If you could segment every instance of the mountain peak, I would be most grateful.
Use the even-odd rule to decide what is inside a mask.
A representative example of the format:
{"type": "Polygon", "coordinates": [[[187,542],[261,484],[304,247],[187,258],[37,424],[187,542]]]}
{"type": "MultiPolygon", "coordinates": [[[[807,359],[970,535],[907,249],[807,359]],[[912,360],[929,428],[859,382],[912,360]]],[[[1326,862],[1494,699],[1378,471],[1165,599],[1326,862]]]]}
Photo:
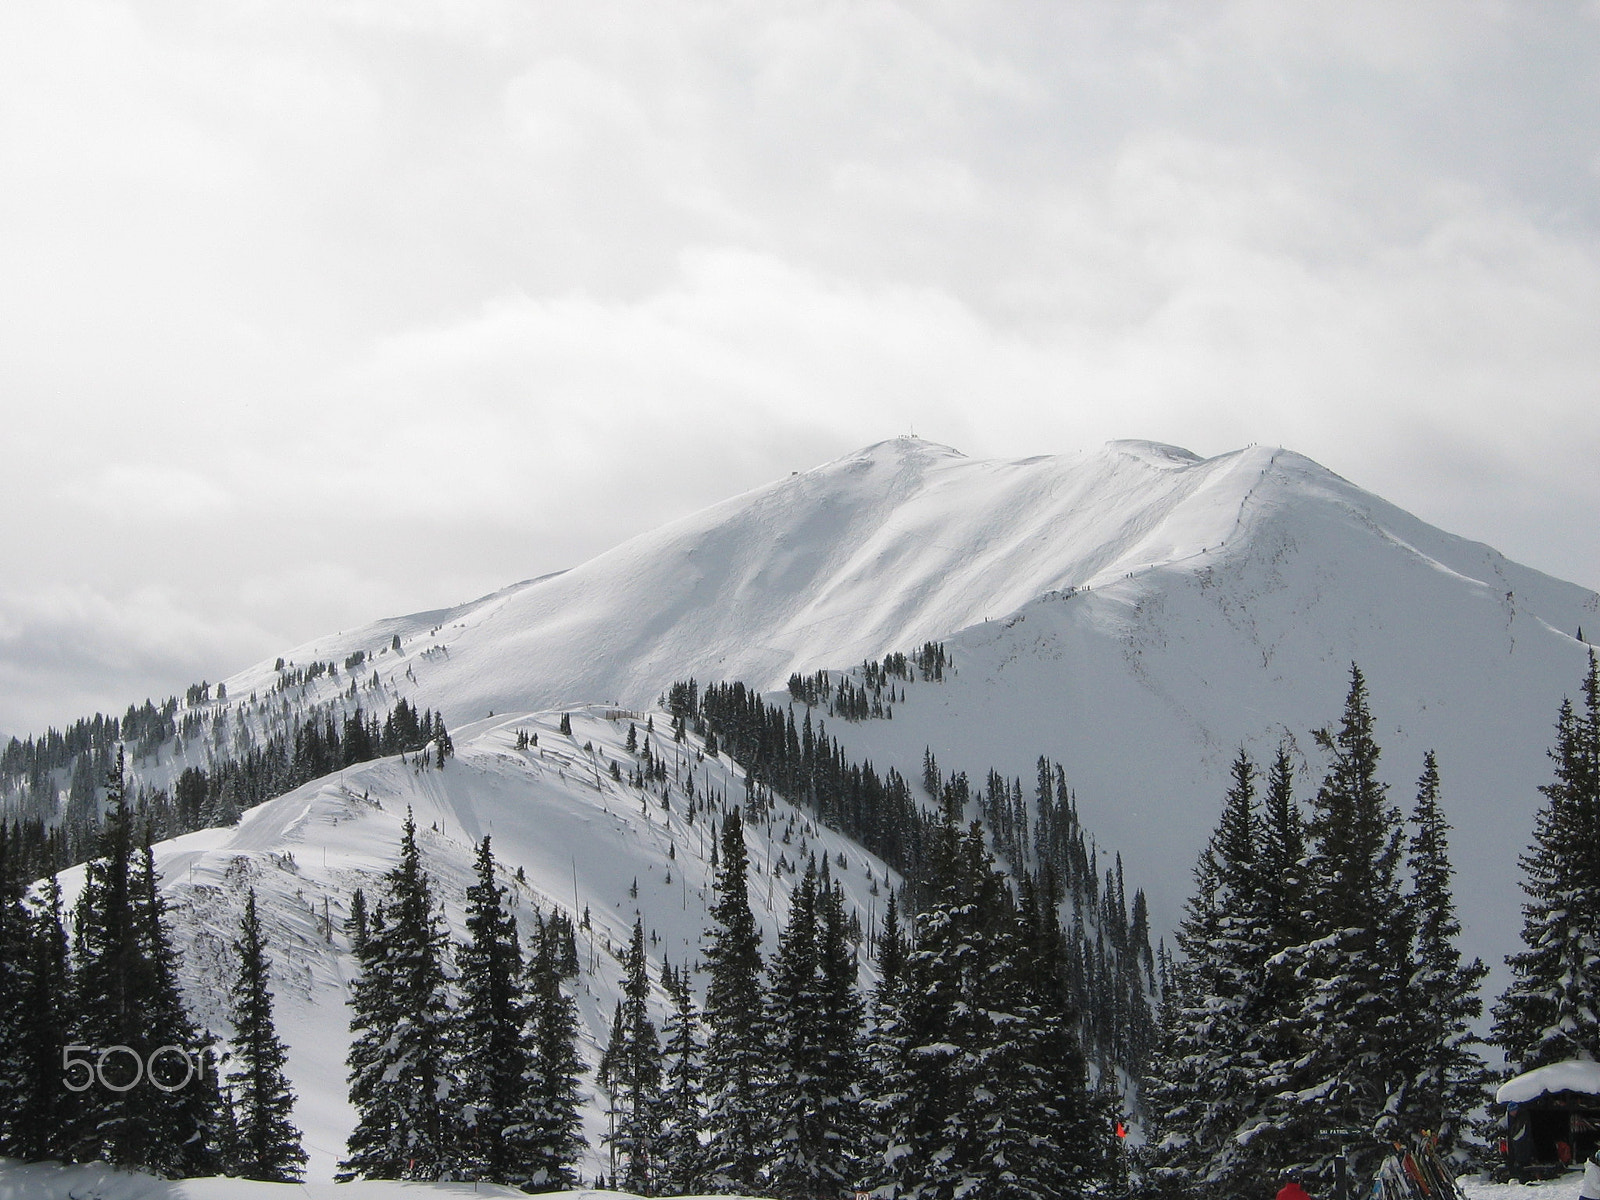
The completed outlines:
{"type": "Polygon", "coordinates": [[[941,459],[966,459],[966,455],[954,447],[920,438],[914,435],[901,435],[873,443],[842,456],[833,462],[844,463],[858,461],[929,462],[941,459]]]}
{"type": "Polygon", "coordinates": [[[1165,443],[1140,439],[1119,439],[1106,442],[1105,449],[1109,452],[1120,452],[1159,466],[1189,466],[1207,461],[1188,449],[1165,443]]]}

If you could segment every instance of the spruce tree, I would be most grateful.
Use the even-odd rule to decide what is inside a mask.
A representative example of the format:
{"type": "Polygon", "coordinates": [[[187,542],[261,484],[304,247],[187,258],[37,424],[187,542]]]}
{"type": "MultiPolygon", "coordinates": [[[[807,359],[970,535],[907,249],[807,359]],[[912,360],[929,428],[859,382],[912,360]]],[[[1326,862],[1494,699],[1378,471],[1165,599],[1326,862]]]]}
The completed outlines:
{"type": "Polygon", "coordinates": [[[710,1082],[706,1119],[707,1186],[717,1191],[753,1193],[760,1185],[760,1173],[765,1145],[767,1118],[761,1107],[761,1088],[765,1059],[762,1013],[760,935],[750,908],[747,890],[747,857],[740,808],[731,808],[722,828],[720,865],[715,882],[717,899],[710,911],[713,923],[705,953],[709,981],[705,1004],[705,1020],[709,1031],[706,1055],[706,1077],[710,1082]]]}
{"type": "Polygon", "coordinates": [[[830,880],[825,859],[817,896],[817,968],[812,1002],[817,1010],[815,1068],[819,1082],[816,1094],[819,1107],[816,1125],[820,1138],[817,1181],[820,1191],[848,1191],[862,1180],[867,1169],[868,1141],[863,1105],[864,1079],[864,1006],[858,984],[857,960],[842,888],[830,880]]]}
{"type": "Polygon", "coordinates": [[[458,1153],[463,1177],[503,1184],[521,1179],[522,1157],[517,1112],[531,1062],[526,1027],[529,1016],[516,920],[504,908],[505,889],[497,883],[490,839],[487,835],[478,846],[475,883],[467,889],[466,927],[470,940],[457,949],[459,1008],[455,1015],[453,1057],[461,1066],[457,1092],[463,1129],[458,1153]]]}
{"type": "Polygon", "coordinates": [[[69,1043],[75,1015],[72,1005],[75,984],[71,977],[66,933],[63,926],[61,888],[52,876],[39,899],[24,908],[26,929],[25,960],[21,974],[20,1008],[15,1010],[11,1060],[13,1067],[6,1154],[28,1161],[67,1158],[76,1110],[76,1097],[62,1085],[62,1049],[69,1043]]]}
{"type": "Polygon", "coordinates": [[[1104,1131],[1094,1134],[1071,1018],[1022,959],[1024,937],[1004,882],[992,868],[977,824],[964,836],[956,830],[952,805],[935,840],[937,896],[918,916],[916,942],[875,1026],[871,1055],[878,1088],[870,1108],[884,1130],[879,1181],[897,1196],[922,1200],[948,1200],[973,1194],[1007,1200],[1035,1200],[1084,1192],[1104,1170],[1104,1131]]]}
{"type": "MultiPolygon", "coordinates": [[[[1364,1130],[1383,1140],[1411,1133],[1404,1127],[1402,1061],[1408,1046],[1406,992],[1410,971],[1410,908],[1402,900],[1400,874],[1403,833],[1400,817],[1377,774],[1379,755],[1363,674],[1353,665],[1343,716],[1337,733],[1319,729],[1314,737],[1333,760],[1313,801],[1307,871],[1307,940],[1290,956],[1309,985],[1299,1023],[1304,1050],[1286,1089],[1282,1124],[1301,1164],[1324,1176],[1338,1148],[1323,1130],[1364,1130]]],[[[1358,1170],[1375,1165],[1376,1149],[1353,1158],[1358,1170]]]]}
{"type": "Polygon", "coordinates": [[[23,1034],[31,974],[31,931],[28,911],[23,902],[25,885],[19,863],[14,861],[14,852],[5,821],[0,818],[0,1156],[16,1156],[18,1140],[15,1124],[24,1119],[22,1107],[27,1087],[27,1056],[23,1034]]]}
{"type": "Polygon", "coordinates": [[[102,1087],[98,1076],[80,1093],[70,1143],[70,1156],[148,1169],[173,1178],[214,1172],[220,1165],[222,1104],[210,1058],[211,1038],[197,1031],[178,988],[178,959],[168,937],[151,847],[135,850],[121,749],[107,777],[108,814],[103,824],[99,856],[87,865],[74,919],[74,1044],[89,1048],[110,1085],[102,1087]]]}
{"type": "MultiPolygon", "coordinates": [[[[114,1046],[128,1046],[141,1058],[156,1046],[147,1045],[141,1004],[150,987],[150,967],[142,952],[135,920],[132,821],[126,802],[122,759],[120,753],[115,770],[107,778],[107,805],[97,857],[85,865],[85,879],[74,915],[74,969],[76,1021],[72,1041],[99,1051],[114,1046]]],[[[123,1166],[145,1166],[152,1155],[140,1097],[133,1090],[113,1090],[134,1077],[120,1053],[106,1060],[114,1088],[103,1088],[93,1081],[80,1093],[71,1156],[78,1161],[99,1159],[123,1166]]]]}
{"type": "Polygon", "coordinates": [[[441,918],[434,905],[430,880],[421,865],[414,820],[408,810],[397,864],[385,877],[385,897],[370,919],[360,974],[352,989],[351,1049],[348,1058],[351,1103],[358,1113],[358,1124],[348,1140],[348,1153],[336,1178],[437,1180],[457,1170],[460,1133],[452,1088],[455,1072],[448,1052],[450,1011],[443,961],[446,944],[441,918]]]}
{"type": "Polygon", "coordinates": [[[1568,1059],[1600,1059],[1600,667],[1592,650],[1583,684],[1582,712],[1564,699],[1558,714],[1555,745],[1549,753],[1555,764],[1554,779],[1539,788],[1546,801],[1536,817],[1533,846],[1522,857],[1526,902],[1522,938],[1526,949],[1507,958],[1513,979],[1495,1007],[1492,1040],[1504,1049],[1510,1066],[1520,1072],[1568,1059]]]}
{"type": "Polygon", "coordinates": [[[814,1184],[821,1137],[815,1126],[818,1107],[814,1093],[819,1082],[814,1069],[816,1025],[820,1015],[811,1001],[816,973],[816,872],[813,860],[791,889],[789,916],[769,966],[770,976],[766,992],[770,1054],[764,1106],[773,1119],[773,1143],[766,1170],[770,1189],[784,1199],[811,1194],[814,1184]]]}
{"type": "Polygon", "coordinates": [[[663,1195],[685,1195],[699,1190],[705,1166],[700,1136],[704,1124],[702,1097],[703,1067],[703,1046],[696,1032],[699,1024],[687,970],[673,971],[669,969],[663,971],[663,983],[673,1006],[664,1028],[664,1077],[658,1177],[663,1195]]]}
{"type": "Polygon", "coordinates": [[[235,1068],[229,1076],[235,1132],[231,1172],[247,1179],[275,1182],[299,1182],[307,1159],[299,1131],[290,1120],[295,1098],[284,1071],[287,1052],[274,1027],[272,995],[268,985],[271,961],[267,955],[254,889],[249,889],[235,949],[239,971],[231,991],[235,1068]]]}
{"type": "Polygon", "coordinates": [[[883,924],[879,935],[877,951],[877,965],[879,980],[876,990],[875,999],[893,987],[900,974],[907,949],[899,918],[897,892],[891,887],[888,896],[883,924]]]}
{"type": "Polygon", "coordinates": [[[1149,1154],[1152,1178],[1163,1190],[1219,1197],[1257,1192],[1270,1185],[1275,1166],[1264,1159],[1271,1087],[1260,1044],[1271,1018],[1266,1009],[1267,958],[1280,948],[1262,939],[1264,835],[1255,800],[1255,768],[1242,748],[1231,766],[1232,780],[1218,825],[1195,867],[1196,891],[1177,937],[1181,956],[1166,1037],[1147,1091],[1157,1134],[1149,1154]]]}
{"type": "Polygon", "coordinates": [[[825,859],[820,880],[812,862],[791,890],[790,915],[772,962],[768,999],[770,1051],[766,1107],[773,1120],[773,1145],[767,1169],[768,1189],[781,1198],[800,1198],[846,1190],[859,1180],[863,1137],[859,1113],[861,1004],[856,988],[854,954],[848,940],[842,894],[831,884],[825,859]]]}
{"type": "Polygon", "coordinates": [[[581,1133],[583,1094],[578,1083],[584,1068],[578,1053],[579,1019],[576,1005],[563,989],[564,962],[571,949],[571,921],[545,920],[536,913],[534,938],[529,956],[527,978],[531,1009],[528,1030],[532,1046],[532,1060],[527,1073],[516,1135],[524,1146],[524,1178],[519,1181],[524,1190],[538,1192],[562,1190],[577,1186],[576,1163],[586,1143],[581,1133]]]}
{"type": "Polygon", "coordinates": [[[1411,1022],[1404,1111],[1414,1128],[1433,1130],[1446,1154],[1457,1147],[1468,1127],[1467,1118],[1485,1104],[1489,1072],[1475,1047],[1483,1042],[1472,1030],[1483,1010],[1478,990],[1488,970],[1477,958],[1463,964],[1457,943],[1462,929],[1455,915],[1448,847],[1449,825],[1440,806],[1440,778],[1434,753],[1426,753],[1411,822],[1413,829],[1408,848],[1408,869],[1413,883],[1409,901],[1414,942],[1406,1008],[1411,1022]]]}
{"type": "Polygon", "coordinates": [[[180,958],[169,937],[148,828],[132,874],[133,926],[143,964],[138,1003],[142,1018],[148,1092],[142,1096],[142,1114],[148,1146],[145,1167],[174,1178],[217,1173],[223,1166],[230,1115],[225,1111],[214,1065],[215,1038],[195,1025],[179,987],[180,958]]]}
{"type": "Polygon", "coordinates": [[[602,1064],[600,1081],[610,1094],[613,1126],[610,1140],[615,1152],[623,1158],[622,1188],[640,1195],[655,1195],[655,1160],[659,1145],[661,1110],[661,1052],[658,1033],[648,1011],[649,987],[642,920],[637,918],[625,961],[624,996],[618,1007],[612,1038],[602,1064]]]}

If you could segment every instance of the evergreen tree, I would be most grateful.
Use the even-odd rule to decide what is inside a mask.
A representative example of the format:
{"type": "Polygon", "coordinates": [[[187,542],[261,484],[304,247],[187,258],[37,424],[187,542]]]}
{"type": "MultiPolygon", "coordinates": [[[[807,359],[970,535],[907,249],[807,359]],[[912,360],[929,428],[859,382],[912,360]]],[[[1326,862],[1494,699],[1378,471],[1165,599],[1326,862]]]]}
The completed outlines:
{"type": "Polygon", "coordinates": [[[214,1174],[223,1167],[231,1115],[224,1106],[213,1059],[214,1036],[196,1027],[178,985],[180,959],[167,934],[164,903],[159,891],[159,879],[147,828],[135,877],[135,918],[141,950],[151,972],[141,1003],[146,1024],[148,1081],[153,1092],[145,1097],[145,1125],[156,1152],[145,1165],[172,1178],[214,1174]],[[192,1060],[184,1061],[173,1051],[159,1053],[166,1046],[176,1047],[202,1060],[202,1066],[189,1076],[192,1060]]]}
{"type": "Polygon", "coordinates": [[[470,939],[457,950],[461,1004],[455,1017],[453,1056],[460,1069],[458,1092],[463,1127],[458,1155],[464,1177],[502,1184],[521,1180],[526,1152],[523,1140],[528,1131],[518,1117],[525,1079],[532,1066],[526,1027],[529,1016],[516,920],[504,909],[506,889],[497,884],[490,840],[486,835],[478,847],[475,883],[467,889],[466,927],[470,939]]]}
{"type": "Polygon", "coordinates": [[[32,940],[27,908],[23,902],[25,883],[5,821],[0,819],[0,1156],[14,1156],[18,1139],[14,1125],[23,1118],[21,1107],[27,1084],[26,1050],[23,1035],[32,964],[29,952],[32,940]]]}
{"type": "Polygon", "coordinates": [[[151,847],[135,852],[121,749],[107,778],[108,815],[102,827],[101,856],[88,864],[74,919],[75,1044],[94,1049],[108,1085],[103,1088],[97,1078],[79,1094],[69,1154],[78,1159],[98,1159],[174,1177],[213,1172],[220,1164],[221,1100],[209,1062],[211,1038],[200,1034],[189,1016],[177,984],[177,956],[168,940],[151,847]]]}
{"type": "Polygon", "coordinates": [[[586,1143],[582,1135],[581,1107],[585,1098],[578,1083],[584,1068],[578,1054],[579,1020],[576,1005],[562,988],[564,956],[570,948],[571,921],[545,921],[536,914],[534,943],[529,956],[528,991],[531,1002],[529,1029],[533,1053],[526,1079],[520,1129],[515,1134],[528,1149],[521,1186],[531,1192],[558,1191],[578,1186],[574,1166],[586,1143]]]}
{"type": "Polygon", "coordinates": [[[351,951],[358,961],[362,960],[366,950],[369,918],[364,890],[357,887],[351,898],[349,913],[344,928],[350,942],[351,951]]]}
{"type": "MultiPolygon", "coordinates": [[[[1333,760],[1313,802],[1308,863],[1307,941],[1289,955],[1301,977],[1309,981],[1300,1027],[1304,1055],[1295,1062],[1282,1123],[1300,1163],[1319,1174],[1328,1174],[1337,1147],[1323,1130],[1364,1129],[1385,1140],[1405,1135],[1403,1062],[1408,1046],[1406,1002],[1411,950],[1410,907],[1401,900],[1400,870],[1403,832],[1399,812],[1387,802],[1387,788],[1376,775],[1379,757],[1363,674],[1354,666],[1339,731],[1318,730],[1314,737],[1333,760]]],[[[1374,1166],[1375,1149],[1352,1159],[1359,1170],[1374,1166]]]]}
{"type": "Polygon", "coordinates": [[[819,1058],[821,1013],[817,993],[817,879],[814,861],[791,888],[789,917],[771,962],[767,996],[770,1048],[765,1107],[774,1124],[766,1171],[769,1190],[783,1199],[807,1197],[823,1189],[819,1181],[823,1178],[822,1087],[819,1058]]]}
{"type": "Polygon", "coordinates": [[[698,1191],[705,1166],[700,1137],[703,1126],[702,1083],[703,1046],[697,1035],[698,1022],[687,970],[675,971],[668,969],[663,972],[664,986],[673,1005],[664,1029],[664,1084],[658,1177],[662,1195],[686,1195],[698,1191]]]}
{"type": "Polygon", "coordinates": [[[848,1191],[863,1180],[867,1170],[868,1141],[863,1103],[864,1083],[864,1006],[858,985],[858,965],[842,887],[830,881],[825,859],[817,895],[817,968],[812,1001],[817,1013],[815,1055],[817,1113],[816,1128],[820,1135],[817,1182],[820,1191],[848,1191]]]}
{"type": "Polygon", "coordinates": [[[750,909],[747,890],[747,857],[740,809],[730,808],[722,829],[720,865],[715,882],[717,899],[711,910],[713,922],[705,955],[709,979],[704,1015],[709,1032],[705,1072],[711,1088],[707,1101],[706,1185],[718,1191],[752,1193],[759,1187],[766,1125],[760,1093],[765,1051],[762,1016],[760,935],[750,909]]]}
{"type": "Polygon", "coordinates": [[[1264,1063],[1260,1038],[1271,1020],[1264,1001],[1268,957],[1283,947],[1264,941],[1260,919],[1264,896],[1264,837],[1255,802],[1255,768],[1242,748],[1231,766],[1232,780],[1218,825],[1195,867],[1196,891],[1177,937],[1182,961],[1175,980],[1173,1004],[1158,1065],[1148,1088],[1157,1134],[1150,1153],[1152,1179],[1166,1191],[1218,1197],[1248,1194],[1269,1188],[1275,1165],[1266,1161],[1270,1061],[1264,1063]]]}
{"type": "Polygon", "coordinates": [[[436,1180],[456,1170],[460,1132],[456,1122],[456,1102],[451,1094],[454,1071],[448,1053],[449,1009],[443,959],[446,944],[441,918],[434,906],[430,882],[421,865],[414,820],[408,810],[397,864],[385,877],[386,895],[370,919],[360,974],[351,992],[353,1042],[348,1058],[351,1102],[359,1121],[348,1142],[349,1155],[336,1178],[436,1180]]]}
{"type": "Polygon", "coordinates": [[[975,1195],[1006,1200],[1080,1194],[1104,1168],[1106,1131],[1093,1134],[1075,1033],[1059,1001],[1044,994],[1039,977],[1020,961],[1021,929],[1004,882],[991,867],[978,824],[963,837],[955,828],[951,806],[936,842],[938,894],[917,919],[917,939],[891,995],[894,1005],[876,1024],[872,1053],[879,1091],[870,1108],[884,1125],[883,1181],[905,1200],[946,1200],[975,1195]]]}
{"type": "Polygon", "coordinates": [[[1434,753],[1428,751],[1411,820],[1413,830],[1408,849],[1408,867],[1412,882],[1410,904],[1414,944],[1406,1008],[1413,1026],[1403,1109],[1414,1127],[1435,1131],[1446,1154],[1458,1144],[1468,1127],[1466,1118],[1485,1104],[1489,1073],[1475,1046],[1483,1043],[1472,1030],[1483,1009],[1478,990],[1488,970],[1478,959],[1463,964],[1457,942],[1462,930],[1455,914],[1448,848],[1449,827],[1439,803],[1440,779],[1434,753]]]}
{"type": "Polygon", "coordinates": [[[62,1085],[62,1050],[68,1043],[75,1016],[72,1005],[75,984],[70,975],[67,939],[63,925],[61,889],[54,876],[46,883],[42,897],[22,910],[27,924],[18,1005],[6,1025],[11,1032],[10,1077],[6,1154],[28,1161],[67,1158],[76,1109],[75,1096],[62,1085]]]}
{"type": "MultiPolygon", "coordinates": [[[[85,866],[85,880],[74,915],[74,947],[77,1021],[72,1042],[98,1049],[126,1045],[142,1058],[156,1045],[147,1045],[141,1003],[151,988],[151,969],[141,950],[135,919],[131,819],[126,802],[122,759],[119,753],[116,769],[107,777],[107,813],[101,829],[99,855],[85,866]]],[[[90,1083],[80,1094],[71,1156],[78,1161],[100,1159],[122,1166],[145,1166],[153,1153],[143,1119],[142,1095],[115,1089],[134,1078],[120,1052],[105,1063],[114,1087],[106,1089],[90,1083]]]]}
{"type": "Polygon", "coordinates": [[[907,948],[899,919],[897,895],[892,887],[888,896],[883,924],[879,935],[877,951],[877,964],[879,979],[877,994],[881,996],[894,986],[902,968],[907,948]]]}
{"type": "Polygon", "coordinates": [[[1546,802],[1536,817],[1533,846],[1521,859],[1529,902],[1525,904],[1522,937],[1526,949],[1507,958],[1514,978],[1495,1007],[1492,1040],[1504,1049],[1511,1067],[1520,1072],[1568,1059],[1600,1059],[1600,667],[1592,650],[1583,684],[1582,712],[1564,699],[1558,715],[1555,745],[1549,753],[1555,764],[1554,780],[1540,788],[1546,802]]]}
{"type": "Polygon", "coordinates": [[[295,1098],[284,1072],[287,1051],[275,1031],[268,980],[271,962],[267,955],[254,889],[248,890],[239,939],[233,944],[240,968],[231,992],[235,1060],[239,1065],[229,1075],[235,1120],[233,1172],[244,1178],[272,1182],[299,1182],[307,1159],[299,1131],[290,1121],[295,1098]]]}
{"type": "Polygon", "coordinates": [[[661,1109],[661,1052],[658,1033],[648,1011],[649,987],[642,920],[637,918],[625,963],[624,997],[619,1005],[611,1039],[601,1066],[600,1083],[610,1093],[613,1124],[610,1142],[624,1160],[622,1188],[640,1195],[655,1195],[655,1160],[659,1141],[661,1109]]]}

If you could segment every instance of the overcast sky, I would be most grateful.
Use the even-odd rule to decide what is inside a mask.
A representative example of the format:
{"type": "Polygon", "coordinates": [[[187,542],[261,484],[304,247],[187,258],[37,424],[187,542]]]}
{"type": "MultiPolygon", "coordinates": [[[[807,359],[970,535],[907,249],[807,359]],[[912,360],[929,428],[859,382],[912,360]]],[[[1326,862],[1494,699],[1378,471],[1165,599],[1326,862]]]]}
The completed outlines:
{"type": "Polygon", "coordinates": [[[1586,586],[1600,586],[1600,12],[1597,3],[1067,3],[674,3],[261,0],[6,0],[0,27],[0,731],[24,733],[221,676],[319,633],[468,598],[579,561],[667,518],[908,429],[980,457],[1069,452],[1122,436],[1174,442],[1207,456],[1254,442],[1285,444],[1442,526],[1586,586]]]}

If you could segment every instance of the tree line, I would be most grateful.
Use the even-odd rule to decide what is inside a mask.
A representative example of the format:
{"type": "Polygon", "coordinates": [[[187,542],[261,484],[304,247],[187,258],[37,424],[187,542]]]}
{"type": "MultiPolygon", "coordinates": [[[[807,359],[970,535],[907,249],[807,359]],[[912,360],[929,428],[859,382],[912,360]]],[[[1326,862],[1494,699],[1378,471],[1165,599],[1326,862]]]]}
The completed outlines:
{"type": "MultiPolygon", "coordinates": [[[[944,820],[964,824],[969,808],[986,822],[991,850],[1052,909],[1066,901],[1073,918],[1055,952],[1063,964],[1075,1016],[1098,1078],[1140,1079],[1157,1037],[1154,1005],[1157,983],[1147,904],[1142,889],[1127,895],[1120,856],[1102,874],[1062,766],[1041,756],[1037,763],[1031,817],[1020,778],[1008,781],[993,770],[976,790],[964,772],[942,773],[931,747],[925,753],[920,784],[931,805],[920,803],[911,784],[892,767],[881,776],[871,762],[852,761],[821,719],[813,725],[809,703],[797,723],[794,704],[774,704],[740,682],[700,686],[692,679],[672,685],[665,698],[675,721],[731,756],[746,772],[749,819],[765,819],[764,788],[782,795],[820,822],[859,843],[901,873],[906,907],[915,913],[937,893],[946,863],[932,852],[944,820]]],[[[941,681],[950,662],[942,646],[930,642],[912,656],[896,655],[864,668],[871,687],[890,687],[894,679],[941,681]]],[[[791,698],[827,705],[840,689],[822,676],[791,681],[791,698]]]]}
{"type": "MultiPolygon", "coordinates": [[[[169,788],[138,786],[129,797],[134,823],[158,841],[191,831],[234,824],[242,811],[334,771],[387,755],[427,753],[439,765],[455,751],[441,714],[413,706],[403,697],[382,717],[359,708],[340,716],[328,711],[297,717],[286,728],[245,753],[213,760],[209,768],[186,767],[169,788]]],[[[98,852],[104,809],[101,786],[122,750],[116,735],[129,723],[98,719],[74,724],[65,736],[52,734],[36,743],[11,741],[7,753],[18,747],[19,778],[35,781],[28,787],[50,792],[48,811],[19,816],[0,825],[14,856],[31,871],[30,880],[44,877],[85,861],[98,852]],[[57,817],[53,779],[55,770],[68,771],[65,803],[57,817]]]]}
{"type": "MultiPolygon", "coordinates": [[[[714,903],[703,945],[704,1001],[698,1009],[689,966],[661,965],[658,977],[671,1009],[659,1030],[641,917],[623,960],[622,994],[593,1082],[604,1095],[611,1185],[648,1197],[722,1191],[795,1200],[852,1189],[892,1188],[901,1197],[1111,1195],[1121,1184],[1112,1097],[1090,1092],[1053,906],[1024,882],[1017,895],[993,864],[980,825],[962,827],[948,811],[932,830],[937,886],[907,931],[892,900],[876,953],[876,989],[863,996],[847,904],[825,861],[809,860],[792,885],[788,918],[771,956],[765,956],[748,897],[749,862],[741,808],[733,806],[719,831],[714,903]]],[[[526,957],[485,839],[468,905],[469,942],[457,948],[452,981],[443,926],[408,818],[398,860],[375,907],[354,903],[350,928],[363,971],[352,994],[351,1100],[360,1117],[339,1177],[488,1180],[542,1191],[574,1186],[581,1141],[575,1016],[562,988],[562,939],[541,915],[526,957]]]]}
{"type": "Polygon", "coordinates": [[[240,966],[229,996],[235,1035],[228,1073],[220,1078],[216,1038],[193,1021],[178,986],[179,956],[169,937],[148,827],[138,839],[120,753],[107,779],[108,812],[68,925],[57,879],[30,890],[33,878],[0,836],[0,1155],[28,1160],[103,1161],[173,1177],[227,1173],[263,1180],[297,1180],[306,1157],[288,1115],[294,1099],[283,1071],[284,1051],[272,1025],[268,958],[252,891],[234,948],[240,966]]]}

